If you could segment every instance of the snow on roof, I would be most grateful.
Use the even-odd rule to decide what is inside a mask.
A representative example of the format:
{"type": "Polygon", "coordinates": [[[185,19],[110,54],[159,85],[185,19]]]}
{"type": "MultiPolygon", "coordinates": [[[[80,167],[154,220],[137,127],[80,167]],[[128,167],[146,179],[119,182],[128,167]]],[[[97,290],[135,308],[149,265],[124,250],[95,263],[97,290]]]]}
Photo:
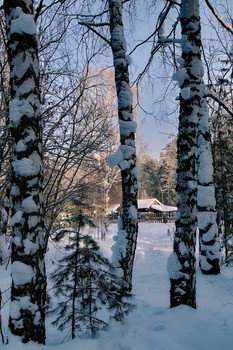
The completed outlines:
{"type": "Polygon", "coordinates": [[[158,200],[155,198],[151,198],[153,199],[139,199],[138,202],[138,209],[148,209],[150,208],[156,210],[156,211],[165,212],[177,211],[177,207],[172,206],[168,206],[163,204],[158,200]]]}
{"type": "Polygon", "coordinates": [[[154,198],[150,199],[139,199],[138,202],[138,209],[145,209],[151,207],[153,205],[161,205],[163,204],[156,199],[154,198]]]}
{"type": "MultiPolygon", "coordinates": [[[[139,199],[138,202],[138,209],[142,210],[143,209],[149,209],[149,208],[153,209],[157,211],[163,212],[167,212],[176,211],[177,209],[177,207],[164,205],[160,201],[155,198],[149,199],[139,199]]],[[[108,214],[114,213],[118,210],[120,206],[119,204],[115,204],[115,205],[110,206],[108,210],[108,214]]]]}
{"type": "Polygon", "coordinates": [[[171,206],[167,206],[162,204],[160,205],[151,205],[151,208],[157,211],[166,212],[168,212],[177,211],[177,207],[171,206]]]}

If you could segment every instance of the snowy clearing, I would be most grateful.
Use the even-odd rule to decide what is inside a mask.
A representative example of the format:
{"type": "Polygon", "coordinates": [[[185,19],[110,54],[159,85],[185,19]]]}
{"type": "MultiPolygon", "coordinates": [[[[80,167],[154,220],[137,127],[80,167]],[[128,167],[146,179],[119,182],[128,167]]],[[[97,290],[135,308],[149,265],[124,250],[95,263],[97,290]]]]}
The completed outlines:
{"type": "MultiPolygon", "coordinates": [[[[185,306],[169,309],[169,281],[166,269],[167,259],[172,249],[172,237],[174,230],[173,224],[156,224],[140,223],[134,278],[134,289],[136,308],[122,323],[112,322],[106,329],[99,332],[96,339],[79,339],[60,344],[65,335],[59,332],[48,323],[46,328],[47,332],[47,345],[45,346],[30,343],[26,344],[19,343],[16,338],[10,340],[10,345],[0,345],[7,350],[50,350],[55,348],[59,350],[75,350],[79,349],[86,350],[210,350],[227,350],[232,347],[233,337],[233,268],[223,268],[220,276],[203,276],[198,269],[197,278],[197,310],[192,309],[185,306]]],[[[117,228],[115,224],[110,224],[109,233],[105,241],[98,241],[107,256],[111,256],[112,237],[116,234],[117,228]]],[[[2,265],[0,287],[3,292],[9,285],[9,274],[2,265]]],[[[51,246],[47,256],[47,271],[51,270],[50,259],[56,256],[57,252],[51,246]]],[[[3,319],[6,323],[7,315],[7,307],[5,306],[2,313],[3,319]]]]}

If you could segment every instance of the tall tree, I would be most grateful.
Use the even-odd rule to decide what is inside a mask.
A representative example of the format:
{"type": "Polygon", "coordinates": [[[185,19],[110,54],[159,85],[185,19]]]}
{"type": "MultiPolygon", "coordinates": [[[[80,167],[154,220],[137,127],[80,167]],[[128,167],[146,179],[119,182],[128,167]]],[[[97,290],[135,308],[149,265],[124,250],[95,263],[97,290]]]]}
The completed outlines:
{"type": "Polygon", "coordinates": [[[171,307],[177,306],[181,304],[185,304],[194,308],[196,307],[196,266],[195,251],[197,220],[196,208],[197,198],[197,163],[196,158],[198,117],[201,97],[201,85],[202,81],[201,68],[201,49],[199,6],[199,0],[182,0],[181,3],[180,19],[182,35],[181,42],[182,57],[179,61],[180,65],[180,69],[175,73],[173,78],[178,81],[180,88],[180,101],[179,128],[177,144],[178,148],[177,182],[176,186],[177,194],[177,204],[178,210],[176,218],[176,227],[173,251],[168,260],[168,268],[171,283],[170,300],[171,307]]]}
{"type": "MultiPolygon", "coordinates": [[[[197,153],[198,159],[198,192],[197,196],[198,214],[199,241],[200,251],[200,266],[203,273],[208,274],[216,274],[220,273],[220,246],[217,221],[217,217],[215,193],[215,187],[213,181],[213,161],[209,125],[209,118],[208,107],[205,96],[202,96],[199,114],[198,133],[198,149],[197,153]]],[[[203,95],[205,90],[203,84],[203,95]]]]}
{"type": "Polygon", "coordinates": [[[109,0],[109,10],[110,24],[111,44],[115,73],[115,80],[118,102],[118,111],[120,134],[120,145],[116,153],[109,157],[108,162],[109,166],[119,165],[121,170],[122,186],[122,205],[118,228],[117,240],[113,250],[113,259],[116,266],[122,269],[125,283],[125,290],[132,290],[132,279],[133,267],[138,231],[137,206],[137,200],[138,186],[137,179],[136,156],[135,137],[136,127],[136,123],[133,119],[132,106],[132,93],[130,88],[129,71],[130,58],[126,53],[127,48],[124,33],[122,15],[122,0],[109,0]]]}
{"type": "MultiPolygon", "coordinates": [[[[226,110],[220,105],[212,102],[210,105],[211,117],[211,131],[214,165],[214,180],[216,191],[216,196],[218,215],[218,221],[223,247],[224,262],[228,265],[232,265],[233,257],[233,231],[232,227],[233,219],[233,166],[233,156],[232,152],[233,142],[232,134],[233,128],[233,121],[232,112],[226,110]]],[[[233,77],[232,73],[233,63],[233,54],[231,50],[221,61],[221,69],[216,79],[216,84],[213,88],[224,104],[230,107],[233,99],[233,77]]]]}
{"type": "Polygon", "coordinates": [[[10,69],[10,90],[11,100],[9,106],[10,127],[12,138],[12,217],[11,221],[12,233],[12,282],[9,327],[13,335],[21,336],[22,342],[34,341],[40,343],[45,343],[45,311],[46,283],[44,257],[44,224],[43,220],[42,169],[42,161],[41,138],[42,134],[40,116],[39,71],[36,29],[32,0],[16,0],[14,1],[4,1],[4,7],[8,41],[7,46],[10,69]]]}

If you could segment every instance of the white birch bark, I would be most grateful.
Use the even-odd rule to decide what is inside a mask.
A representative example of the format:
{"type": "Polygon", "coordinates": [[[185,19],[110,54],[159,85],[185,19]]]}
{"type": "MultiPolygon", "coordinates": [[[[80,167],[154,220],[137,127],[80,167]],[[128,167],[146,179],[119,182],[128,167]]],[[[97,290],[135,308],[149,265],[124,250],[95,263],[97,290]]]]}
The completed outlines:
{"type": "Polygon", "coordinates": [[[125,284],[124,288],[127,290],[132,290],[132,278],[134,258],[135,254],[138,231],[137,204],[137,198],[138,186],[137,179],[136,156],[135,137],[136,127],[136,123],[133,119],[132,106],[132,93],[130,88],[128,67],[130,63],[130,60],[126,53],[126,42],[123,29],[122,14],[122,0],[109,0],[110,31],[111,35],[111,46],[113,55],[113,59],[115,71],[115,80],[118,102],[118,111],[120,134],[120,145],[117,152],[113,155],[109,157],[108,162],[110,166],[118,165],[121,170],[122,186],[122,205],[118,227],[118,233],[116,238],[116,242],[113,248],[113,262],[122,272],[125,284]]]}
{"type": "Polygon", "coordinates": [[[10,127],[12,138],[12,158],[11,162],[12,170],[12,216],[11,220],[12,234],[12,253],[11,257],[12,281],[9,327],[12,334],[21,337],[22,342],[34,341],[40,343],[45,343],[45,309],[46,287],[44,256],[44,225],[43,221],[42,170],[42,163],[40,109],[38,50],[37,46],[36,29],[33,11],[33,0],[18,0],[12,1],[4,0],[4,6],[8,41],[7,45],[10,70],[11,101],[9,107],[10,127]]]}
{"type": "Polygon", "coordinates": [[[168,260],[168,271],[170,275],[171,286],[170,295],[170,303],[171,307],[177,306],[183,304],[196,308],[196,264],[195,253],[197,222],[197,163],[196,159],[197,137],[197,129],[201,95],[201,52],[199,6],[199,0],[181,0],[181,6],[180,19],[182,35],[181,43],[182,57],[179,62],[180,64],[180,70],[175,73],[173,78],[178,81],[180,88],[180,103],[179,126],[178,139],[177,143],[178,149],[178,163],[176,176],[177,204],[178,209],[176,217],[176,228],[174,242],[173,252],[168,260]]]}
{"type": "Polygon", "coordinates": [[[205,97],[202,97],[201,102],[201,106],[199,115],[198,132],[198,149],[197,153],[198,157],[198,192],[197,196],[198,212],[199,243],[200,251],[200,266],[203,273],[208,274],[216,274],[220,273],[220,244],[218,234],[218,227],[216,219],[217,218],[215,192],[215,187],[213,183],[213,162],[209,126],[209,119],[208,106],[205,97]]]}

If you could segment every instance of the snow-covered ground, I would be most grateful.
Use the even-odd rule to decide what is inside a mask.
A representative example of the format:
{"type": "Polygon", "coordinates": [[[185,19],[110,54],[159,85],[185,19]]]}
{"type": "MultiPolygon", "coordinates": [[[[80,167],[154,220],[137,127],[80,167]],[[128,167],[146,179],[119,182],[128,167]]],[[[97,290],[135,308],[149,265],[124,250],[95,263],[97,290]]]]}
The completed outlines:
{"type": "MultiPolygon", "coordinates": [[[[157,224],[141,223],[140,227],[136,259],[134,275],[134,289],[136,308],[122,323],[111,322],[108,328],[98,334],[96,339],[79,339],[61,344],[59,342],[65,337],[54,328],[50,327],[49,321],[47,327],[47,345],[43,346],[35,344],[19,344],[16,339],[10,339],[10,344],[3,346],[7,350],[67,350],[75,350],[79,349],[86,350],[220,350],[228,350],[232,348],[233,340],[233,268],[223,268],[220,276],[204,276],[197,270],[197,310],[192,309],[185,306],[169,309],[169,281],[166,269],[166,261],[172,249],[172,237],[174,229],[173,224],[157,224]]],[[[99,241],[106,255],[111,256],[112,237],[117,231],[116,224],[111,224],[109,233],[105,241],[99,241]]],[[[1,290],[5,289],[9,283],[9,278],[5,270],[1,267],[1,290]]],[[[54,249],[50,248],[47,258],[48,263],[56,253],[54,249]]],[[[6,305],[1,312],[6,319],[6,305]]]]}

